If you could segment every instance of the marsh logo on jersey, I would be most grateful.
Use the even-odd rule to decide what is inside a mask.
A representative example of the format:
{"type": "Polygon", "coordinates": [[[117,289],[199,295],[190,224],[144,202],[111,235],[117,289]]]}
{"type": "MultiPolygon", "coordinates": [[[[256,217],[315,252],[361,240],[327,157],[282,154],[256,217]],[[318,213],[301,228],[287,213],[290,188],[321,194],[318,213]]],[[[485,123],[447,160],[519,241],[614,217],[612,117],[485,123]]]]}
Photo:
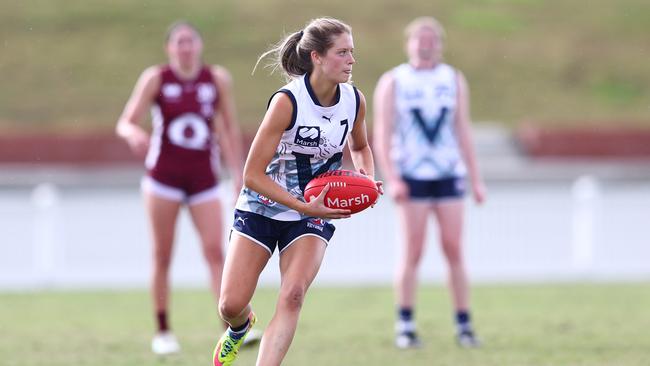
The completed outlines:
{"type": "Polygon", "coordinates": [[[294,142],[299,145],[307,147],[316,147],[319,145],[320,135],[320,128],[317,126],[300,126],[297,131],[294,142]]]}
{"type": "Polygon", "coordinates": [[[312,228],[321,231],[323,231],[325,223],[325,221],[323,219],[319,218],[309,218],[307,222],[307,226],[308,228],[312,228]]]}

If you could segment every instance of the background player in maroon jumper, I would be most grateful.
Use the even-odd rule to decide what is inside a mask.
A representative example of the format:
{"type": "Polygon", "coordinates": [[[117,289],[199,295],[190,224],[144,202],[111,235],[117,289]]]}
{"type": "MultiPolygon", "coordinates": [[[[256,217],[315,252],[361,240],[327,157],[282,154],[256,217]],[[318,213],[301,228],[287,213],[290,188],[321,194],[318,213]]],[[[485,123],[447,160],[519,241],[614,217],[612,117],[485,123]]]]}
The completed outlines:
{"type": "Polygon", "coordinates": [[[153,242],[153,269],[151,290],[159,329],[152,341],[152,352],[159,354],[175,353],[181,349],[170,328],[168,321],[169,288],[168,279],[176,222],[181,206],[186,204],[201,240],[203,253],[209,268],[212,290],[218,301],[223,265],[221,204],[217,192],[219,150],[223,155],[232,176],[235,193],[241,189],[242,166],[241,139],[236,119],[230,74],[223,67],[204,65],[201,59],[203,44],[197,29],[187,22],[178,22],[169,27],[165,48],[170,63],[148,67],[141,75],[117,125],[116,133],[126,141],[135,154],[146,157],[147,174],[142,181],[142,190],[148,215],[153,242]],[[138,124],[150,107],[152,111],[153,129],[151,135],[138,124]]]}

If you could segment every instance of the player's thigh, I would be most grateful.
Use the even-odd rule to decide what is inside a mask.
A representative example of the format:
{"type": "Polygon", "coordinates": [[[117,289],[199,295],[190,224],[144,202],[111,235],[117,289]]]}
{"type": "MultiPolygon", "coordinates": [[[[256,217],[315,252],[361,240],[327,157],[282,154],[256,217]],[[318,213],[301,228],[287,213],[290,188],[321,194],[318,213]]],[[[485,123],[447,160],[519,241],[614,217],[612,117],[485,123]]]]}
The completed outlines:
{"type": "Polygon", "coordinates": [[[280,256],[280,269],[283,286],[297,286],[306,290],[312,282],[319,270],[325,254],[327,245],[323,238],[313,235],[306,235],[299,238],[282,252],[280,256]]]}
{"type": "Polygon", "coordinates": [[[441,241],[443,245],[456,244],[460,243],[461,239],[464,221],[464,202],[462,198],[457,199],[452,199],[439,202],[433,207],[438,224],[440,233],[441,241]]]}
{"type": "Polygon", "coordinates": [[[397,204],[398,216],[402,233],[404,245],[411,246],[419,246],[423,245],[425,234],[426,236],[427,224],[427,219],[431,209],[431,205],[429,201],[408,200],[397,204]]]}
{"type": "Polygon", "coordinates": [[[221,295],[221,299],[245,306],[249,302],[252,297],[258,282],[260,274],[266,265],[271,255],[268,250],[264,248],[259,244],[244,236],[240,235],[237,231],[232,231],[225,262],[222,280],[221,295]]]}
{"type": "Polygon", "coordinates": [[[158,248],[162,251],[168,250],[172,243],[174,235],[176,222],[182,202],[161,197],[151,192],[144,192],[143,195],[153,237],[156,246],[161,246],[166,248],[158,248]]]}
{"type": "Polygon", "coordinates": [[[193,222],[198,232],[205,249],[216,250],[221,250],[221,246],[223,231],[222,206],[219,199],[211,199],[211,200],[189,205],[189,211],[193,222]]]}

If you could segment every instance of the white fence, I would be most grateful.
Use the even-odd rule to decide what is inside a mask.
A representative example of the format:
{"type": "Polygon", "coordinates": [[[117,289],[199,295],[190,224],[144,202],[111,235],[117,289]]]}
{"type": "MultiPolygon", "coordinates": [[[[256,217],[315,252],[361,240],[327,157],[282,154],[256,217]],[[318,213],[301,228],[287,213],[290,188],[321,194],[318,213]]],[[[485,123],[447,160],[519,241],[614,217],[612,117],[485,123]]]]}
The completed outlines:
{"type": "MultiPolygon", "coordinates": [[[[582,177],[574,182],[558,181],[541,183],[517,182],[490,184],[487,204],[478,208],[468,198],[466,215],[465,250],[470,275],[475,282],[496,282],[599,280],[650,280],[650,182],[602,183],[591,177],[582,177]]],[[[18,289],[96,287],[146,287],[148,282],[150,266],[150,247],[143,206],[137,188],[96,187],[92,188],[62,188],[46,184],[28,188],[12,188],[0,190],[0,289],[18,289]]],[[[392,202],[385,196],[376,207],[344,221],[336,222],[337,230],[317,280],[318,284],[389,284],[392,280],[395,259],[398,253],[398,232],[392,202]]],[[[184,211],[179,222],[172,275],[175,285],[206,286],[206,274],[197,237],[184,211]]],[[[445,280],[445,267],[436,239],[437,232],[432,219],[429,244],[421,271],[423,282],[441,282],[445,280]]],[[[263,284],[278,284],[277,253],[261,277],[263,284]]],[[[225,208],[226,223],[230,221],[232,210],[225,208]]]]}

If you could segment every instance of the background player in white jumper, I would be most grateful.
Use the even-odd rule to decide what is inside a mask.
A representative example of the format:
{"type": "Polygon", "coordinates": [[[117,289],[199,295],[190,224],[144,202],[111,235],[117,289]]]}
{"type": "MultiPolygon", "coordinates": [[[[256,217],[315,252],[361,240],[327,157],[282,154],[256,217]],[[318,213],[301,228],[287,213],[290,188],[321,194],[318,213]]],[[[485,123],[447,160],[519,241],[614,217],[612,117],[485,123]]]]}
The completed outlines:
{"type": "Polygon", "coordinates": [[[176,221],[182,204],[187,204],[193,222],[199,234],[205,259],[209,269],[212,290],[218,302],[223,266],[221,202],[217,194],[219,149],[216,144],[218,140],[237,192],[241,186],[242,162],[240,134],[236,119],[230,74],[223,67],[204,65],[201,59],[203,45],[201,37],[195,27],[185,21],[170,25],[165,46],[169,64],[151,66],[142,73],[116,127],[117,132],[137,155],[142,156],[147,153],[146,162],[147,174],[141,183],[153,241],[153,268],[151,289],[158,330],[152,341],[152,352],[163,354],[178,352],[180,347],[170,328],[168,318],[169,294],[169,275],[176,221]],[[154,128],[151,136],[139,123],[151,107],[154,128]]]}
{"type": "Polygon", "coordinates": [[[475,201],[481,204],[485,198],[485,189],[477,166],[471,134],[468,90],[466,80],[461,72],[442,62],[443,29],[435,19],[428,17],[414,19],[406,28],[406,48],[408,63],[400,65],[387,72],[380,78],[374,94],[374,134],[378,160],[391,195],[397,204],[402,235],[402,251],[395,282],[398,319],[396,326],[396,345],[401,348],[418,347],[420,343],[416,331],[413,311],[416,297],[418,268],[424,249],[428,216],[433,213],[437,219],[441,245],[448,264],[449,285],[456,313],[457,339],[461,346],[473,347],[478,345],[470,319],[469,286],[462,254],[463,200],[467,172],[475,201]]]}
{"type": "Polygon", "coordinates": [[[273,53],[278,56],[277,66],[282,68],[291,81],[271,97],[267,111],[252,144],[244,170],[244,188],[239,198],[225,264],[220,306],[221,317],[231,325],[217,344],[213,355],[214,365],[230,365],[234,360],[242,340],[255,321],[250,304],[259,276],[277,246],[280,253],[281,287],[274,315],[264,333],[256,365],[280,365],[289,348],[296,331],[300,310],[308,288],[319,270],[327,245],[335,227],[324,219],[349,218],[349,210],[327,208],[323,202],[327,188],[313,201],[306,203],[302,198],[304,187],[315,175],[340,168],[343,147],[347,140],[355,168],[373,178],[374,165],[366,134],[364,96],[348,83],[355,60],[353,56],[354,45],[350,27],[337,19],[319,18],[308,23],[304,30],[291,34],[276,47],[262,56],[273,53]]]}

